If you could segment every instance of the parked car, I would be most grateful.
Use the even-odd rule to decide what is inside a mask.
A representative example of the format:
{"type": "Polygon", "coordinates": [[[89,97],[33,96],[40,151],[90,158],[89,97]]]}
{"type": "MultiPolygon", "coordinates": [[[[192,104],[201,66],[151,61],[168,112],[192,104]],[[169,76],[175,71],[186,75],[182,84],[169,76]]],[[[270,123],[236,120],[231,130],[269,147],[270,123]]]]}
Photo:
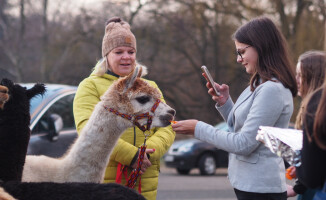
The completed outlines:
{"type": "MultiPolygon", "coordinates": [[[[214,145],[192,138],[192,139],[179,140],[174,142],[167,153],[163,157],[166,166],[172,168],[176,168],[177,172],[184,175],[189,174],[191,170],[195,168],[199,168],[201,175],[214,175],[218,167],[227,167],[228,163],[228,153],[215,147],[214,145]]],[[[226,123],[222,122],[215,127],[223,130],[227,130],[228,128],[226,123]]]]}
{"type": "MultiPolygon", "coordinates": [[[[30,108],[31,120],[30,128],[31,130],[31,136],[27,153],[29,155],[46,155],[52,157],[60,157],[66,152],[77,136],[73,114],[73,100],[78,87],[74,86],[55,84],[46,84],[46,93],[42,96],[34,97],[31,101],[31,110],[30,108]]],[[[20,84],[28,88],[31,87],[35,84],[20,84]]]]}

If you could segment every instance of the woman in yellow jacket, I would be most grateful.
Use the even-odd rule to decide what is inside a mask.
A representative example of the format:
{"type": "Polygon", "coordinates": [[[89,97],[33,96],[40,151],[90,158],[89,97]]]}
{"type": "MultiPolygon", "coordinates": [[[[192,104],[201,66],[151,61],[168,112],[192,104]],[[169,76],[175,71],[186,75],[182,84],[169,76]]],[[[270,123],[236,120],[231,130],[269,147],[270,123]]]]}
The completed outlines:
{"type": "MultiPolygon", "coordinates": [[[[94,70],[89,77],[83,80],[79,86],[74,101],[73,107],[75,122],[79,134],[87,122],[95,106],[100,100],[100,98],[113,82],[120,77],[128,75],[136,65],[136,38],[130,30],[130,25],[119,18],[113,18],[108,21],[106,26],[102,44],[102,54],[103,58],[97,63],[94,70]]],[[[147,199],[156,199],[158,180],[160,165],[160,159],[172,144],[175,137],[175,133],[170,126],[163,128],[156,128],[152,129],[146,143],[150,156],[145,155],[144,163],[142,169],[142,176],[138,178],[137,183],[134,189],[140,191],[143,196],[147,199]]],[[[130,128],[123,133],[113,150],[105,174],[104,183],[121,182],[124,186],[126,182],[125,173],[128,178],[132,168],[136,167],[140,147],[144,142],[145,137],[142,131],[137,128],[130,128]],[[117,168],[121,166],[126,166],[124,172],[117,168]]],[[[153,86],[158,88],[154,81],[147,81],[153,86]]]]}

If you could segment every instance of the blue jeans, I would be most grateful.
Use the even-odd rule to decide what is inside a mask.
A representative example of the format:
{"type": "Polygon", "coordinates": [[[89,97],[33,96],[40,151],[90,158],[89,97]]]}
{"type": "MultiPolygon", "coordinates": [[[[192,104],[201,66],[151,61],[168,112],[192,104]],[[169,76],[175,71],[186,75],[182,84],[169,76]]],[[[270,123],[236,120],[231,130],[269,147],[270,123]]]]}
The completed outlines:
{"type": "Polygon", "coordinates": [[[286,191],[282,193],[261,193],[247,192],[238,190],[234,188],[234,190],[238,200],[286,200],[287,198],[287,193],[286,191]]]}
{"type": "Polygon", "coordinates": [[[326,180],[323,187],[323,188],[316,191],[315,195],[313,200],[325,200],[326,198],[326,180]]]}
{"type": "Polygon", "coordinates": [[[315,189],[307,189],[306,192],[302,193],[304,194],[300,194],[297,196],[297,200],[312,200],[317,190],[315,189]]]}

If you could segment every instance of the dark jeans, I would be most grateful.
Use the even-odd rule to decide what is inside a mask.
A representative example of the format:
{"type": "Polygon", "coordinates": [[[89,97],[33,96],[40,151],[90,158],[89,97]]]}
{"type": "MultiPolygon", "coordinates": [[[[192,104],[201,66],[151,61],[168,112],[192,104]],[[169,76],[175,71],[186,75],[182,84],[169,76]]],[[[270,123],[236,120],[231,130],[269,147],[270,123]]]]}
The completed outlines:
{"type": "Polygon", "coordinates": [[[234,188],[234,190],[238,200],[286,200],[287,198],[287,192],[279,193],[257,193],[241,191],[234,188]]]}

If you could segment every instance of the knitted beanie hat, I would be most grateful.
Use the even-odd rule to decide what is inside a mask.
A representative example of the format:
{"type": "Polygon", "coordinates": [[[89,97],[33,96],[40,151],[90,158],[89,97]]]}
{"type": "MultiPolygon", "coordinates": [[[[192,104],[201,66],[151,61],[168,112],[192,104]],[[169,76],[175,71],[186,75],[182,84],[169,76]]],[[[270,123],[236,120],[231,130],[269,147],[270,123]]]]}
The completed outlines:
{"type": "Polygon", "coordinates": [[[114,17],[107,21],[105,29],[105,32],[102,43],[102,57],[104,57],[112,50],[117,47],[125,46],[134,48],[136,51],[136,39],[134,35],[130,30],[130,26],[127,22],[123,21],[118,17],[114,17]]]}

